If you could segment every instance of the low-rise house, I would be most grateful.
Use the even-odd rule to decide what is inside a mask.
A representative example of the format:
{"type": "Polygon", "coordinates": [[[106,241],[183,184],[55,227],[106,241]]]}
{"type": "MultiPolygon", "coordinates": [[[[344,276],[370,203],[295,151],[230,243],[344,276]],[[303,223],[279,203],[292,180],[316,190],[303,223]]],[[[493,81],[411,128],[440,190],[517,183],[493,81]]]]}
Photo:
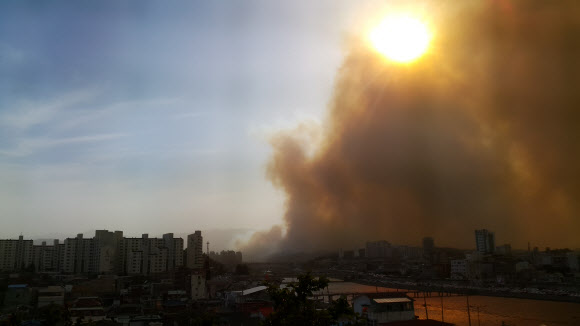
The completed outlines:
{"type": "Polygon", "coordinates": [[[64,305],[65,295],[65,289],[60,286],[47,286],[49,287],[40,288],[38,289],[37,306],[39,308],[50,305],[54,304],[59,305],[64,305]]]}
{"type": "Polygon", "coordinates": [[[249,301],[258,300],[269,300],[270,298],[267,292],[268,286],[258,286],[251,288],[247,289],[238,291],[231,291],[226,294],[226,306],[234,304],[241,304],[245,303],[249,301]]]}
{"type": "Polygon", "coordinates": [[[401,293],[375,293],[371,294],[367,294],[356,297],[353,301],[354,311],[362,316],[365,316],[371,325],[377,325],[390,322],[401,321],[414,320],[415,316],[413,300],[406,295],[401,293]]]}
{"type": "Polygon", "coordinates": [[[163,312],[171,314],[179,313],[187,311],[188,307],[188,297],[186,291],[182,290],[171,290],[173,291],[168,291],[163,302],[163,312]]]}
{"type": "Polygon", "coordinates": [[[93,322],[105,319],[106,317],[105,311],[101,300],[97,297],[78,297],[69,309],[73,323],[82,318],[83,322],[93,321],[93,322]]]}
{"type": "Polygon", "coordinates": [[[124,325],[129,324],[130,320],[135,317],[143,315],[143,310],[141,304],[122,304],[115,307],[108,313],[108,317],[112,320],[116,322],[124,325]]]}

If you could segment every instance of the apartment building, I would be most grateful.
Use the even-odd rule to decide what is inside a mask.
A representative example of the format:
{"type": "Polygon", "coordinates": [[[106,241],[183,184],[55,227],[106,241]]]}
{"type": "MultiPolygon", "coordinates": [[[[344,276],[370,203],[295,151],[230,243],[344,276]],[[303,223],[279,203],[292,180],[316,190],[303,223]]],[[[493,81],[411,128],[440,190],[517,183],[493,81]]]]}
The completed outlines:
{"type": "Polygon", "coordinates": [[[63,243],[56,239],[50,246],[45,242],[40,245],[33,245],[33,240],[24,240],[21,235],[18,240],[0,240],[0,271],[15,271],[27,267],[34,266],[36,272],[58,272],[74,274],[151,274],[164,272],[176,269],[184,264],[183,249],[185,241],[181,238],[175,238],[172,233],[164,234],[162,238],[150,238],[146,233],[139,238],[125,238],[122,231],[96,230],[94,238],[85,238],[82,233],[73,238],[66,238],[63,243]]]}
{"type": "Polygon", "coordinates": [[[33,263],[33,240],[24,240],[22,234],[17,240],[13,239],[0,240],[0,271],[13,271],[22,269],[29,266],[33,263]]]}
{"type": "Polygon", "coordinates": [[[84,238],[83,234],[79,234],[74,238],[67,238],[64,242],[64,258],[61,270],[62,272],[74,274],[97,274],[99,271],[99,262],[97,242],[94,238],[84,238]]]}
{"type": "Polygon", "coordinates": [[[169,233],[160,238],[149,238],[148,234],[143,234],[141,238],[123,238],[119,246],[121,274],[147,274],[158,273],[172,270],[183,265],[183,239],[179,238],[174,238],[173,234],[169,233]]]}
{"type": "Polygon", "coordinates": [[[61,244],[59,240],[54,240],[52,245],[47,245],[46,241],[42,241],[42,245],[33,245],[33,263],[35,267],[35,272],[57,272],[61,270],[61,262],[64,261],[60,258],[64,256],[64,244],[61,244]]]}
{"type": "Polygon", "coordinates": [[[187,260],[186,264],[188,268],[193,269],[199,269],[203,268],[204,263],[203,258],[203,238],[199,229],[192,234],[188,235],[187,242],[187,253],[186,260],[187,260]]]}
{"type": "Polygon", "coordinates": [[[482,229],[480,230],[475,230],[475,234],[476,248],[479,253],[484,254],[493,254],[495,249],[495,237],[494,233],[486,229],[482,229]]]}

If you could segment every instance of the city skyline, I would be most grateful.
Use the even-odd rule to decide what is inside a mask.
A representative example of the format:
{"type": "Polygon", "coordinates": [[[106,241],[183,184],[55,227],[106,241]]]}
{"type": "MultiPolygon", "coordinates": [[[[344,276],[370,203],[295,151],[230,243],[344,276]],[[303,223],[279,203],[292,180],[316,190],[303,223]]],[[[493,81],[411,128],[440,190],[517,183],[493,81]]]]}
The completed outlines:
{"type": "MultiPolygon", "coordinates": [[[[122,230],[97,229],[92,231],[76,233],[53,238],[39,238],[31,237],[21,234],[17,236],[2,238],[0,240],[14,240],[23,239],[28,241],[32,241],[36,247],[44,243],[49,244],[55,241],[60,242],[65,240],[78,238],[79,236],[85,239],[96,239],[100,238],[99,234],[115,234],[119,233],[123,238],[135,239],[148,238],[163,238],[170,234],[173,238],[183,240],[183,249],[187,249],[191,246],[196,251],[196,255],[206,254],[208,250],[212,252],[218,253],[222,251],[235,251],[236,244],[224,247],[218,246],[217,248],[213,245],[215,238],[212,238],[211,231],[209,237],[204,231],[198,230],[188,232],[180,233],[171,232],[163,234],[135,233],[128,233],[122,230]],[[206,239],[201,240],[202,233],[206,239]],[[199,239],[191,241],[192,237],[199,239]],[[202,245],[198,244],[200,240],[202,245]]],[[[420,248],[431,251],[437,248],[445,248],[476,252],[483,255],[488,255],[495,254],[499,248],[503,248],[507,245],[511,251],[512,244],[511,239],[505,238],[496,243],[494,230],[476,229],[474,241],[471,246],[462,247],[442,246],[438,245],[433,237],[429,236],[424,236],[417,241],[410,243],[392,243],[388,238],[376,239],[368,239],[362,240],[359,246],[349,247],[337,247],[339,254],[343,251],[355,251],[366,248],[368,256],[369,254],[369,244],[376,246],[387,246],[420,248]]],[[[558,247],[550,246],[542,247],[533,241],[529,241],[526,247],[518,247],[513,250],[526,251],[542,249],[564,249],[576,251],[580,250],[580,248],[558,247]]],[[[260,256],[265,262],[275,256],[277,252],[272,257],[260,256]]],[[[337,250],[330,250],[328,251],[320,251],[321,254],[327,254],[337,250]]],[[[380,250],[386,250],[374,248],[373,251],[380,250]]],[[[190,267],[194,269],[200,266],[190,267]]]]}

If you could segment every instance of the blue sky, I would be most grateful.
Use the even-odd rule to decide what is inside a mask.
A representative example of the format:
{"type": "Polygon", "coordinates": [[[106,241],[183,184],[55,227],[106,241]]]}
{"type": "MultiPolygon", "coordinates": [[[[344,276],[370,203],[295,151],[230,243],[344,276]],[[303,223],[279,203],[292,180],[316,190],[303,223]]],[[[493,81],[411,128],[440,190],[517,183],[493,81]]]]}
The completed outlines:
{"type": "Polygon", "coordinates": [[[71,235],[96,229],[120,229],[129,234],[176,232],[230,228],[251,230],[264,229],[281,222],[285,198],[265,178],[265,169],[270,153],[268,137],[278,130],[289,128],[304,120],[322,121],[331,94],[334,77],[343,57],[345,31],[351,29],[362,7],[349,1],[300,1],[8,1],[0,1],[0,220],[0,238],[13,238],[22,232],[26,237],[47,237],[60,234],[71,235]]]}

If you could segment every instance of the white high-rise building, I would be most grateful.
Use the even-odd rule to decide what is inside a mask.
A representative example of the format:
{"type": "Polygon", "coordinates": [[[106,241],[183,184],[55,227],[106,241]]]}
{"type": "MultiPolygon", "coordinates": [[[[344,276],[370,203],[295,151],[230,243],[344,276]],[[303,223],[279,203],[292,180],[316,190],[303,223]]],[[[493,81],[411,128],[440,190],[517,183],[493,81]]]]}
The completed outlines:
{"type": "Polygon", "coordinates": [[[200,231],[195,231],[195,233],[188,235],[187,242],[187,253],[186,257],[187,263],[187,267],[191,269],[199,269],[203,268],[203,239],[200,231]]]}
{"type": "Polygon", "coordinates": [[[120,264],[122,267],[121,273],[134,274],[150,274],[159,273],[171,270],[183,265],[183,255],[182,251],[183,245],[183,239],[179,238],[173,238],[173,234],[166,234],[161,238],[149,238],[147,234],[143,234],[141,238],[123,238],[119,247],[120,255],[120,264]]]}
{"type": "Polygon", "coordinates": [[[172,270],[180,266],[183,266],[183,258],[184,242],[182,238],[174,238],[173,233],[168,233],[163,235],[163,239],[164,245],[167,249],[167,270],[172,270]]]}
{"type": "Polygon", "coordinates": [[[61,261],[62,252],[64,249],[64,245],[59,243],[59,240],[54,240],[52,245],[48,245],[43,240],[42,245],[33,245],[33,263],[35,267],[35,272],[57,272],[61,270],[61,261]]]}
{"type": "Polygon", "coordinates": [[[17,271],[29,266],[29,265],[33,263],[33,240],[25,240],[20,235],[18,240],[10,239],[4,240],[0,240],[0,271],[17,271]]]}
{"type": "Polygon", "coordinates": [[[64,242],[64,259],[61,267],[61,271],[67,273],[82,273],[97,274],[99,271],[99,261],[97,253],[98,249],[95,239],[89,238],[83,238],[83,234],[78,234],[76,238],[67,238],[64,242]]]}
{"type": "MultiPolygon", "coordinates": [[[[59,272],[71,274],[152,274],[174,270],[184,264],[184,238],[174,238],[172,233],[164,234],[162,238],[150,238],[145,234],[139,238],[123,238],[123,231],[96,230],[94,238],[85,238],[80,234],[73,238],[68,238],[61,242],[54,240],[53,244],[49,245],[45,242],[40,245],[33,245],[33,240],[24,240],[22,236],[17,240],[0,240],[0,271],[16,271],[29,267],[34,266],[36,272],[59,272]]],[[[201,251],[201,234],[199,234],[199,248],[201,251]]],[[[198,259],[203,264],[203,259],[200,252],[198,259]]]]}
{"type": "Polygon", "coordinates": [[[123,232],[121,231],[96,230],[94,239],[96,240],[96,253],[98,261],[98,273],[115,273],[119,268],[118,263],[118,259],[120,243],[123,238],[123,232]]]}
{"type": "Polygon", "coordinates": [[[495,248],[495,237],[494,233],[489,231],[486,229],[482,229],[480,230],[475,230],[475,234],[476,246],[478,252],[482,254],[490,254],[494,252],[495,248]]]}

